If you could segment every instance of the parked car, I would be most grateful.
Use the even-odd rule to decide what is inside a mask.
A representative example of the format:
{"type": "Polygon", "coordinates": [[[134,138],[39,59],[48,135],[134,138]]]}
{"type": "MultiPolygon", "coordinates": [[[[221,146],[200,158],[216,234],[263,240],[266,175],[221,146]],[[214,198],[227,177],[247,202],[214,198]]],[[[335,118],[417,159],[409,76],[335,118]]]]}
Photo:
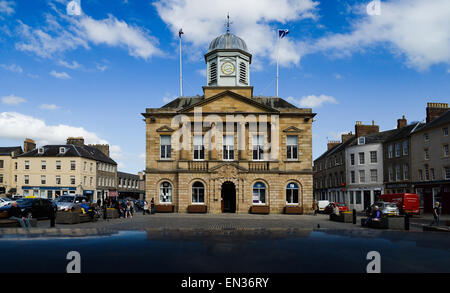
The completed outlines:
{"type": "Polygon", "coordinates": [[[419,215],[420,213],[420,202],[419,197],[417,194],[405,193],[399,193],[395,194],[384,194],[379,197],[379,201],[395,203],[397,206],[400,212],[400,214],[404,214],[407,213],[411,215],[414,214],[419,215]]]}
{"type": "Polygon", "coordinates": [[[330,214],[333,213],[335,206],[337,205],[339,209],[339,212],[345,212],[349,210],[345,203],[336,203],[332,202],[326,207],[324,211],[326,214],[330,214]]]}
{"type": "Polygon", "coordinates": [[[16,194],[11,197],[13,200],[19,199],[24,197],[21,195],[16,194]]]}
{"type": "MultiPolygon", "coordinates": [[[[55,204],[53,204],[50,200],[41,198],[24,198],[16,200],[16,201],[23,214],[30,218],[35,218],[39,219],[44,218],[50,218],[52,214],[56,213],[57,208],[55,204]]],[[[3,211],[8,211],[11,205],[10,205],[0,208],[0,212],[3,211]]]]}
{"type": "Polygon", "coordinates": [[[82,200],[86,200],[86,202],[88,202],[88,198],[84,196],[78,195],[62,195],[64,196],[60,196],[56,202],[56,205],[58,209],[58,211],[67,211],[71,210],[77,206],[81,205],[82,200]]]}
{"type": "Polygon", "coordinates": [[[319,200],[318,202],[318,206],[319,212],[323,212],[325,209],[330,203],[328,200],[319,200]]]}
{"type": "Polygon", "coordinates": [[[395,203],[385,202],[376,202],[365,210],[367,216],[368,216],[372,213],[374,206],[378,206],[380,211],[384,215],[392,216],[396,216],[400,214],[399,210],[396,204],[395,203]]]}
{"type": "Polygon", "coordinates": [[[6,206],[8,206],[12,201],[11,199],[7,198],[0,197],[0,208],[6,206]]]}

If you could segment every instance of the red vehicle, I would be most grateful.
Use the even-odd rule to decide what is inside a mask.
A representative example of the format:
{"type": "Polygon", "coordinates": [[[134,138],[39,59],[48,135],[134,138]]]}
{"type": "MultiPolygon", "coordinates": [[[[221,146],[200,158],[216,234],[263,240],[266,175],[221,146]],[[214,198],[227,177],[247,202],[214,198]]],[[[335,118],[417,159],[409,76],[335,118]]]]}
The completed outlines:
{"type": "Polygon", "coordinates": [[[380,201],[396,203],[398,207],[401,214],[406,214],[404,213],[419,215],[420,213],[420,202],[419,197],[417,194],[407,193],[398,193],[394,194],[384,194],[380,196],[378,200],[380,201]]]}
{"type": "Polygon", "coordinates": [[[336,205],[338,205],[339,211],[340,212],[345,212],[349,211],[347,205],[346,207],[345,203],[336,203],[332,202],[324,209],[324,213],[326,214],[330,214],[334,212],[333,211],[336,205]]]}

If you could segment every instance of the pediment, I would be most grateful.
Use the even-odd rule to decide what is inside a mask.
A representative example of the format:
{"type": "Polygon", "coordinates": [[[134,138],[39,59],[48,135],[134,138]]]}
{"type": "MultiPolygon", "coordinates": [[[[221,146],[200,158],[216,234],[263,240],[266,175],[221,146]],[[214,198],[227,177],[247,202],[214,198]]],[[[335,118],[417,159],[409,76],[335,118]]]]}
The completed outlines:
{"type": "Polygon", "coordinates": [[[302,132],[302,130],[294,126],[291,126],[283,130],[283,132],[288,133],[297,133],[302,132]]]}
{"type": "Polygon", "coordinates": [[[210,171],[216,173],[223,174],[225,177],[233,174],[237,174],[240,171],[249,171],[235,163],[230,162],[228,163],[224,163],[216,166],[210,169],[210,171]]]}
{"type": "Polygon", "coordinates": [[[156,130],[156,132],[174,132],[175,130],[170,127],[166,125],[165,125],[161,127],[156,130]]]}
{"type": "Polygon", "coordinates": [[[189,113],[194,112],[195,108],[200,107],[203,113],[271,113],[279,113],[279,111],[275,109],[243,96],[231,91],[225,91],[207,99],[201,101],[184,109],[179,111],[181,113],[189,113]]]}

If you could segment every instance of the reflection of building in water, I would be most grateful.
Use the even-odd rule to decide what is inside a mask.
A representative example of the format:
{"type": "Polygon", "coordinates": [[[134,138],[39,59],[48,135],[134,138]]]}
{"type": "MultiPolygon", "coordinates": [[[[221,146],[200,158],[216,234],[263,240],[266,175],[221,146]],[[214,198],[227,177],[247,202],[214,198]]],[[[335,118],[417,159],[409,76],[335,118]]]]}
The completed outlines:
{"type": "Polygon", "coordinates": [[[244,241],[267,240],[285,239],[290,237],[301,238],[308,238],[313,230],[309,229],[279,229],[275,228],[273,229],[212,229],[208,230],[196,229],[170,229],[146,230],[147,235],[147,239],[152,240],[179,241],[179,240],[192,241],[200,241],[198,240],[217,242],[229,242],[229,239],[232,238],[237,241],[240,240],[244,241]]]}
{"type": "Polygon", "coordinates": [[[315,115],[311,109],[299,108],[278,97],[254,96],[250,80],[250,65],[252,59],[244,40],[228,32],[213,40],[205,56],[207,76],[207,82],[202,96],[180,97],[160,108],[148,108],[144,114],[146,125],[146,199],[154,198],[157,211],[175,212],[240,213],[279,213],[288,212],[295,213],[312,213],[312,122],[315,115]]]}

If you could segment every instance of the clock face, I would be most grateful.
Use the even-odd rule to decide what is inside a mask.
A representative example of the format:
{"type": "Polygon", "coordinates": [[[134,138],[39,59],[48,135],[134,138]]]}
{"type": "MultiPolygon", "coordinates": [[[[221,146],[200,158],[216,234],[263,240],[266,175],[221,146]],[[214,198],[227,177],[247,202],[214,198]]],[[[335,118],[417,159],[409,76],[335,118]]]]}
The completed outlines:
{"type": "Polygon", "coordinates": [[[235,70],[235,66],[230,62],[226,62],[222,65],[221,69],[224,74],[228,75],[233,74],[235,70]]]}

